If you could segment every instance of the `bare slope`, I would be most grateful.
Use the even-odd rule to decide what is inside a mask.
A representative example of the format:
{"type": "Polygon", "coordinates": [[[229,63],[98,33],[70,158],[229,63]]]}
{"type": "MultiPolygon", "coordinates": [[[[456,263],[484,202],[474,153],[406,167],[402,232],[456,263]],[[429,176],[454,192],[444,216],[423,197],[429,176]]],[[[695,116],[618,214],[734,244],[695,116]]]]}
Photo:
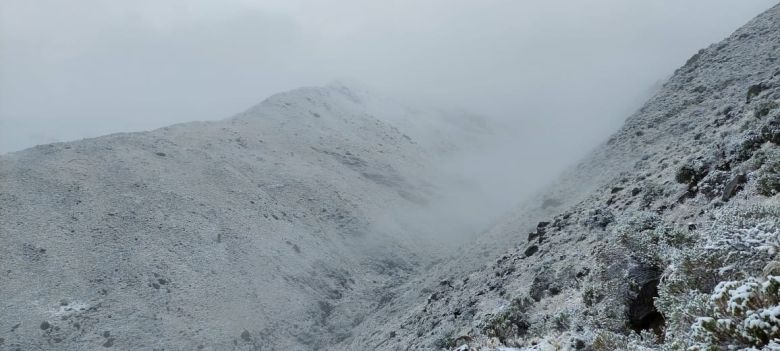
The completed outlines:
{"type": "Polygon", "coordinates": [[[73,142],[44,145],[0,157],[0,349],[187,349],[316,349],[346,337],[368,312],[386,302],[383,292],[436,259],[447,248],[434,240],[430,225],[410,215],[425,213],[432,202],[441,201],[444,191],[430,179],[441,179],[431,165],[436,158],[456,149],[451,138],[471,138],[485,131],[465,118],[460,125],[441,124],[448,119],[429,111],[413,111],[340,86],[305,88],[275,96],[237,116],[220,122],[182,124],[143,133],[119,134],[73,142]],[[433,132],[425,123],[438,126],[433,132]]]}
{"type": "MultiPolygon", "coordinates": [[[[491,350],[507,345],[542,350],[577,349],[619,350],[652,349],[708,345],[772,349],[763,338],[732,340],[744,334],[714,334],[706,328],[692,328],[697,316],[718,316],[706,302],[718,281],[760,277],[776,258],[779,216],[778,201],[780,162],[777,145],[780,141],[780,6],[773,7],[723,41],[698,52],[605,144],[565,175],[533,206],[526,207],[487,232],[482,240],[461,250],[465,261],[481,256],[486,247],[499,243],[510,249],[480,269],[465,273],[459,262],[444,263],[407,287],[391,305],[377,312],[337,349],[418,350],[454,349],[491,350]]],[[[777,330],[777,320],[765,322],[777,330]]]]}

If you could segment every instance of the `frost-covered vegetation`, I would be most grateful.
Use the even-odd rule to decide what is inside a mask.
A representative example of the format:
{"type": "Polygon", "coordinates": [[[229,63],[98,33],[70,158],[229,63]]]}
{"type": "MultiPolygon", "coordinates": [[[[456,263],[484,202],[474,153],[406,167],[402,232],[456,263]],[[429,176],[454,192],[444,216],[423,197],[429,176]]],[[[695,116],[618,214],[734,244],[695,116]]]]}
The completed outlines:
{"type": "MultiPolygon", "coordinates": [[[[628,334],[608,329],[595,329],[592,345],[595,350],[681,350],[700,351],[723,350],[776,350],[780,348],[780,266],[776,256],[780,241],[780,207],[775,200],[766,204],[750,206],[744,209],[716,211],[705,228],[677,228],[664,224],[659,216],[649,213],[638,213],[618,225],[615,230],[619,232],[619,245],[629,251],[636,261],[637,267],[663,267],[663,273],[657,284],[657,293],[652,305],[663,317],[660,325],[628,334]]],[[[593,288],[585,289],[586,301],[592,301],[593,288]]],[[[631,298],[630,284],[626,297],[631,298]]],[[[631,279],[630,269],[626,274],[631,279]]]]}
{"type": "Polygon", "coordinates": [[[780,193],[780,152],[774,150],[763,162],[761,169],[761,173],[757,181],[757,189],[760,194],[767,196],[772,196],[780,193]]]}
{"type": "Polygon", "coordinates": [[[666,337],[670,341],[665,347],[672,349],[709,350],[736,349],[750,347],[770,347],[772,340],[780,336],[780,331],[776,312],[780,312],[780,280],[772,274],[776,274],[779,227],[780,209],[776,202],[718,214],[709,227],[702,230],[701,239],[694,245],[679,251],[677,258],[671,262],[659,287],[659,297],[655,303],[667,320],[666,337]],[[769,278],[759,278],[767,274],[769,278]]]}
{"type": "Polygon", "coordinates": [[[689,349],[694,350],[702,350],[744,348],[759,347],[780,348],[780,276],[769,276],[764,281],[753,278],[737,281],[725,281],[718,284],[707,303],[708,310],[707,316],[699,317],[693,326],[692,333],[699,342],[689,349]]]}
{"type": "Polygon", "coordinates": [[[526,314],[528,307],[532,302],[527,299],[523,299],[516,298],[512,302],[504,311],[490,320],[484,328],[485,334],[491,337],[496,337],[502,343],[511,346],[511,341],[516,340],[527,333],[529,326],[526,314]]]}

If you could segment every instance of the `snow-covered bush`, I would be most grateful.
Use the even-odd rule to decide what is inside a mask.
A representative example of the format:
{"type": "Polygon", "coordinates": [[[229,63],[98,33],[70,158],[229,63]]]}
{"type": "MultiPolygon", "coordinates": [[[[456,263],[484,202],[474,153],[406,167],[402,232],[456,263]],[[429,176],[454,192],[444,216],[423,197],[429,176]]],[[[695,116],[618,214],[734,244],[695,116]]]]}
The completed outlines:
{"type": "Polygon", "coordinates": [[[527,333],[530,325],[527,319],[526,312],[532,302],[527,299],[515,298],[506,309],[488,321],[483,328],[483,332],[489,337],[496,337],[502,344],[507,345],[511,344],[511,341],[523,336],[527,333]]]}
{"type": "MultiPolygon", "coordinates": [[[[659,294],[655,301],[656,308],[663,314],[666,321],[665,339],[667,340],[665,348],[673,350],[727,350],[724,345],[766,346],[772,340],[755,336],[757,343],[749,343],[750,339],[742,334],[761,333],[755,328],[761,320],[752,315],[753,311],[760,314],[773,306],[777,307],[777,284],[768,282],[767,291],[759,291],[763,282],[753,277],[760,276],[776,257],[780,232],[780,206],[771,202],[765,205],[756,205],[741,209],[724,211],[712,214],[713,221],[700,230],[700,240],[687,248],[683,246],[667,267],[659,288],[659,294]],[[735,300],[744,302],[745,309],[734,308],[735,300]]],[[[779,325],[770,325],[769,331],[776,332],[779,325]]]]}
{"type": "Polygon", "coordinates": [[[768,160],[763,166],[757,181],[757,191],[761,194],[767,196],[773,196],[776,194],[780,193],[780,158],[768,160]]]}
{"type": "Polygon", "coordinates": [[[620,245],[628,250],[634,258],[645,264],[654,266],[663,267],[679,255],[680,250],[691,246],[698,240],[698,235],[686,229],[680,229],[665,225],[661,221],[659,216],[650,212],[640,212],[624,221],[620,222],[616,228],[617,235],[620,245]]]}
{"type": "Polygon", "coordinates": [[[771,276],[763,280],[753,278],[737,281],[725,281],[717,285],[708,302],[708,315],[697,318],[692,327],[693,336],[697,343],[688,350],[697,351],[743,349],[752,348],[764,348],[772,344],[780,346],[780,276],[771,276]]]}
{"type": "Polygon", "coordinates": [[[582,291],[582,301],[586,306],[590,307],[601,301],[604,297],[604,292],[601,285],[597,286],[586,286],[582,291]]]}
{"type": "Polygon", "coordinates": [[[648,208],[658,199],[664,196],[664,195],[667,190],[664,186],[652,181],[647,181],[644,186],[644,187],[641,199],[641,203],[644,208],[648,208]]]}
{"type": "Polygon", "coordinates": [[[709,170],[709,166],[701,160],[689,160],[682,166],[678,170],[675,175],[675,179],[678,183],[687,184],[695,184],[705,176],[709,170]]]}
{"type": "Polygon", "coordinates": [[[760,118],[767,116],[770,112],[778,107],[778,104],[774,101],[769,100],[771,101],[763,101],[756,106],[754,111],[755,117],[760,118]]]}

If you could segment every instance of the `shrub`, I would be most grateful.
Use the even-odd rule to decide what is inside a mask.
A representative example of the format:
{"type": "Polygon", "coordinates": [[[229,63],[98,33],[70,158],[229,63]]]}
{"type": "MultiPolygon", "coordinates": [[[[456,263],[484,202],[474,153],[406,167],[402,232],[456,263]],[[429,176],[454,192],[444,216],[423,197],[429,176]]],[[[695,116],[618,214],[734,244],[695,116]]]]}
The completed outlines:
{"type": "Polygon", "coordinates": [[[771,87],[767,84],[762,82],[762,83],[757,84],[750,86],[748,90],[746,99],[746,103],[750,103],[752,99],[752,98],[756,97],[763,91],[770,88],[768,87],[771,87]]]}
{"type": "Polygon", "coordinates": [[[604,297],[604,293],[597,287],[593,286],[589,286],[584,289],[583,288],[582,299],[587,307],[591,307],[602,300],[604,297]]]}
{"type": "MultiPolygon", "coordinates": [[[[748,344],[748,339],[737,332],[750,335],[750,331],[738,326],[747,315],[747,311],[730,309],[728,303],[739,294],[755,296],[756,300],[745,304],[761,316],[759,305],[776,305],[777,296],[771,297],[756,291],[758,280],[747,277],[760,275],[777,251],[778,246],[777,237],[780,221],[780,207],[770,204],[752,206],[734,210],[727,210],[714,213],[713,222],[701,229],[702,234],[693,246],[683,249],[672,259],[663,276],[655,306],[664,316],[667,322],[665,331],[666,349],[683,350],[725,350],[724,345],[728,342],[737,345],[768,346],[767,339],[757,339],[760,344],[748,344]]],[[[755,316],[745,323],[759,323],[755,316]]]]}
{"type": "Polygon", "coordinates": [[[448,331],[436,339],[433,344],[437,349],[452,349],[456,347],[456,341],[453,335],[453,331],[448,331]]]}
{"type": "Polygon", "coordinates": [[[718,284],[709,300],[709,312],[707,316],[699,317],[692,327],[693,335],[697,342],[690,350],[714,350],[759,347],[766,347],[772,344],[780,345],[780,276],[771,276],[762,281],[754,278],[737,281],[728,281],[718,284]]]}
{"type": "Polygon", "coordinates": [[[496,316],[488,321],[487,325],[483,328],[483,332],[488,336],[498,338],[501,343],[506,344],[509,340],[517,338],[526,334],[530,326],[527,320],[526,312],[532,302],[526,299],[515,298],[506,309],[496,316]]]}
{"type": "Polygon", "coordinates": [[[647,182],[641,199],[641,203],[644,208],[648,208],[658,199],[665,195],[665,188],[661,185],[654,182],[647,182]]]}
{"type": "Polygon", "coordinates": [[[778,107],[777,103],[773,101],[763,101],[757,105],[755,109],[755,116],[759,118],[761,118],[767,116],[774,109],[778,107]]]}
{"type": "Polygon", "coordinates": [[[775,158],[770,160],[766,160],[764,165],[762,166],[760,175],[759,175],[757,183],[757,191],[761,194],[767,196],[773,196],[780,192],[780,158],[775,158]]]}
{"type": "Polygon", "coordinates": [[[680,250],[692,245],[698,238],[697,234],[686,230],[661,226],[658,217],[652,214],[641,213],[628,221],[620,224],[617,229],[619,243],[630,252],[636,259],[645,264],[664,267],[675,257],[680,250]]]}
{"type": "Polygon", "coordinates": [[[554,326],[557,331],[562,332],[568,330],[571,326],[571,317],[569,313],[564,311],[559,313],[553,318],[553,322],[554,326]]]}
{"type": "Polygon", "coordinates": [[[593,341],[593,350],[598,351],[611,351],[620,350],[643,351],[648,351],[657,350],[657,346],[658,340],[652,333],[644,332],[640,334],[635,334],[623,335],[606,331],[598,332],[593,341]]]}
{"type": "Polygon", "coordinates": [[[685,163],[675,174],[675,179],[678,183],[689,184],[694,184],[704,178],[708,172],[708,165],[700,160],[690,160],[685,163]]]}

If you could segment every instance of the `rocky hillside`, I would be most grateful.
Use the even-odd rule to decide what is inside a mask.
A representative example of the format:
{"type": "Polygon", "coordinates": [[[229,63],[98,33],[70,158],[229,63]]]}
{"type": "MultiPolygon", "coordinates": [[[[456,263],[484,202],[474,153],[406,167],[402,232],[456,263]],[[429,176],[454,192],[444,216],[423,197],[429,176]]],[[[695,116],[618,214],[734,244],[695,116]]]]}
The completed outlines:
{"type": "Polygon", "coordinates": [[[780,259],[777,255],[780,240],[780,72],[780,4],[748,23],[728,38],[693,55],[638,112],[629,117],[622,129],[562,178],[533,205],[524,208],[487,232],[480,241],[460,250],[463,257],[481,257],[487,242],[511,242],[509,251],[477,270],[464,270],[457,261],[439,265],[407,287],[398,288],[399,294],[390,304],[372,315],[337,349],[406,350],[494,350],[512,348],[534,350],[779,350],[780,342],[780,259]]]}
{"type": "Polygon", "coordinates": [[[323,88],[305,88],[275,96],[233,118],[218,122],[181,124],[145,133],[119,134],[73,142],[44,145],[0,157],[0,349],[17,350],[67,349],[72,350],[118,349],[195,350],[317,349],[342,340],[369,312],[390,301],[383,293],[439,258],[448,248],[437,240],[431,221],[438,220],[458,227],[457,218],[445,218],[429,211],[437,201],[446,201],[448,188],[432,164],[462,147],[464,140],[480,140],[488,130],[472,116],[412,110],[339,85],[323,88]]]}

